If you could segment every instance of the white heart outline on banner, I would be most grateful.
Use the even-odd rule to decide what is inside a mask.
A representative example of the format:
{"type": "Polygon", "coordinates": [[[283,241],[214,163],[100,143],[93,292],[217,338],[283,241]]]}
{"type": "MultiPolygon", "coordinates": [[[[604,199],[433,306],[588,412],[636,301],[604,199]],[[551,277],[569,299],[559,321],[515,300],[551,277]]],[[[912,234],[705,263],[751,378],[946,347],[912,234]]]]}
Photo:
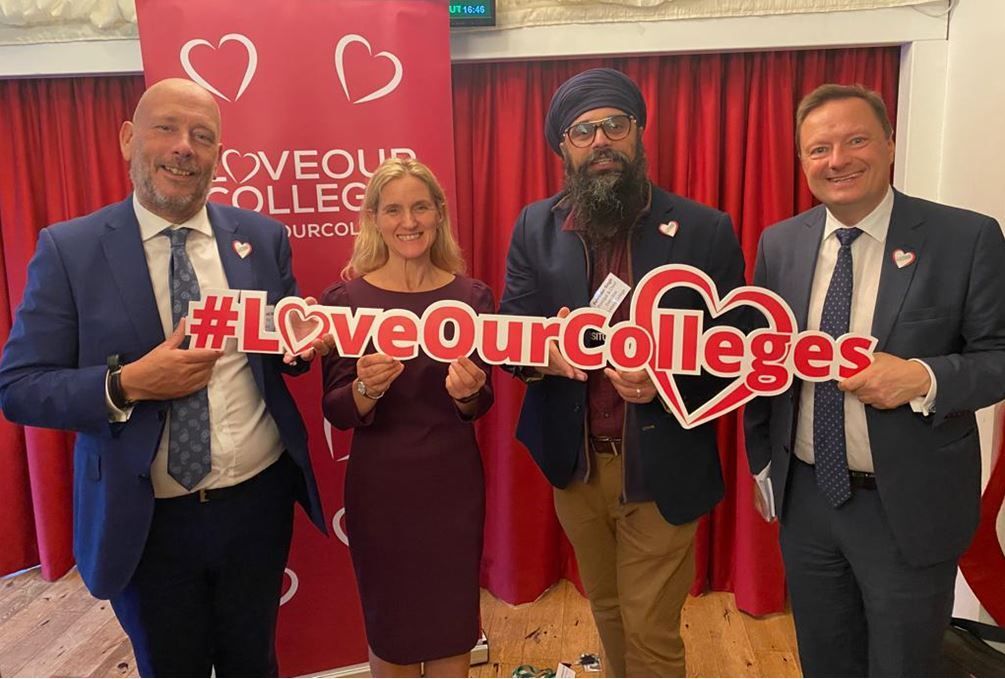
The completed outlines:
{"type": "Polygon", "coordinates": [[[337,537],[344,545],[349,546],[349,540],[347,534],[341,525],[341,520],[344,516],[346,512],[345,506],[343,507],[333,516],[332,525],[333,530],[337,537]]]}
{"type": "Polygon", "coordinates": [[[238,183],[243,184],[258,173],[261,167],[261,161],[257,153],[254,152],[242,153],[236,149],[226,149],[221,156],[221,163],[226,173],[230,176],[232,180],[238,183]],[[243,179],[238,180],[231,170],[229,160],[233,153],[243,158],[251,157],[255,162],[254,169],[247,174],[243,179]]]}
{"type": "Polygon", "coordinates": [[[257,69],[258,58],[257,50],[251,40],[242,34],[230,33],[223,36],[215,47],[207,40],[200,38],[193,39],[185,43],[181,48],[180,59],[184,70],[195,82],[217,96],[228,102],[232,101],[203,78],[193,66],[190,59],[190,53],[196,46],[207,46],[217,50],[226,42],[235,41],[244,46],[248,55],[248,62],[242,82],[233,101],[238,100],[247,88],[257,69]]]}
{"type": "Polygon", "coordinates": [[[397,56],[384,50],[374,55],[371,45],[363,36],[356,34],[345,34],[337,44],[334,57],[337,74],[343,90],[348,101],[353,104],[369,102],[385,96],[395,90],[402,80],[403,74],[403,66],[397,56]],[[352,42],[359,42],[365,46],[372,57],[381,57],[390,61],[395,67],[395,74],[388,83],[360,99],[353,101],[349,93],[345,76],[343,55],[346,47],[352,42]]]}
{"type": "MultiPolygon", "coordinates": [[[[330,422],[325,418],[323,418],[323,428],[330,455],[334,461],[335,457],[333,439],[333,428],[330,422]]],[[[346,455],[336,460],[340,462],[349,460],[349,452],[346,455]]]]}
{"type": "Polygon", "coordinates": [[[299,579],[294,571],[287,567],[284,569],[285,573],[289,575],[291,584],[288,590],[281,595],[280,606],[284,605],[290,600],[291,600],[296,593],[299,587],[299,579]]]}

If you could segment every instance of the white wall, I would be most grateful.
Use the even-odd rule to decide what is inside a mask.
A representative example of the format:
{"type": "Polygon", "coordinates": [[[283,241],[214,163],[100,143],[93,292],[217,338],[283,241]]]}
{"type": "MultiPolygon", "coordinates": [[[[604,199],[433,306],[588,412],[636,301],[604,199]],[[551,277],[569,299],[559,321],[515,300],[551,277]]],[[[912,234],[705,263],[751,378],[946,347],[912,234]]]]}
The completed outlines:
{"type": "MultiPolygon", "coordinates": [[[[863,11],[849,11],[820,14],[780,15],[738,18],[662,21],[639,23],[579,24],[490,31],[473,29],[451,32],[451,54],[455,61],[549,58],[604,54],[633,54],[708,51],[731,51],[860,45],[900,44],[920,40],[945,40],[947,18],[940,16],[946,0],[934,0],[930,5],[863,11]]],[[[142,63],[137,40],[119,39],[26,45],[0,45],[0,77],[141,72],[142,63]]]]}
{"type": "MultiPolygon", "coordinates": [[[[990,214],[1005,225],[1005,124],[1005,78],[1001,77],[1005,62],[1005,3],[998,0],[957,0],[950,21],[947,41],[915,42],[904,49],[901,73],[901,93],[898,108],[896,185],[908,193],[990,214]]],[[[978,412],[983,454],[983,481],[985,485],[999,444],[993,407],[978,412]]],[[[979,604],[961,574],[958,578],[955,615],[993,622],[979,604]]],[[[999,516],[998,534],[1005,537],[1005,518],[999,516]]]]}

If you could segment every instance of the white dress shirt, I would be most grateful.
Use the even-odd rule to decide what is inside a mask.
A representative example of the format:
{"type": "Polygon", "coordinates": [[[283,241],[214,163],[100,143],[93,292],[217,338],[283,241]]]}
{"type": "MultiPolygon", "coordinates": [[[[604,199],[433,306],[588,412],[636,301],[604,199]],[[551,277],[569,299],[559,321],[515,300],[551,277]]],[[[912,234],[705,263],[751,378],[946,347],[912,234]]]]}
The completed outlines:
{"type": "MultiPolygon", "coordinates": [[[[827,209],[824,231],[815,267],[809,303],[806,330],[819,331],[823,304],[840,248],[835,232],[839,228],[857,227],[864,232],[851,245],[853,268],[853,283],[849,331],[857,334],[871,335],[886,242],[894,201],[894,194],[891,187],[880,204],[857,224],[844,225],[827,209]]],[[[846,393],[844,397],[845,428],[848,466],[851,470],[873,472],[874,468],[864,405],[854,395],[846,393]]],[[[804,382],[801,387],[794,451],[798,458],[810,464],[814,462],[813,439],[813,413],[814,383],[804,382]]],[[[931,388],[926,396],[913,399],[910,405],[916,411],[927,415],[935,401],[936,385],[931,369],[922,361],[918,361],[928,370],[931,380],[931,388]]]]}
{"type": "MultiPolygon", "coordinates": [[[[266,408],[245,354],[236,351],[236,340],[228,339],[223,354],[216,364],[207,387],[211,430],[211,472],[192,490],[225,487],[240,483],[253,477],[277,460],[284,450],[276,424],[266,408]]],[[[193,218],[181,225],[173,225],[143,207],[133,194],[133,201],[155,297],[165,336],[173,333],[169,282],[170,240],[160,233],[166,228],[190,228],[186,249],[203,292],[211,289],[224,290],[229,287],[205,205],[193,218]]],[[[151,470],[151,476],[155,496],[162,499],[190,493],[167,473],[169,421],[166,424],[151,470]]],[[[121,411],[114,407],[105,394],[111,421],[125,421],[131,411],[121,411]]]]}

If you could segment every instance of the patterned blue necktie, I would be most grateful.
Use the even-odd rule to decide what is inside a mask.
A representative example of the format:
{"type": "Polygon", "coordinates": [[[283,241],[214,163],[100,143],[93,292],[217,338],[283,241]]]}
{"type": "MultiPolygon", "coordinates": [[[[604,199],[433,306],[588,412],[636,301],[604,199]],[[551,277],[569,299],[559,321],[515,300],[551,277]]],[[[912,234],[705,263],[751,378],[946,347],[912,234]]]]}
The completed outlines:
{"type": "MultiPolygon", "coordinates": [[[[194,488],[211,470],[209,415],[207,388],[203,388],[191,394],[174,399],[170,404],[171,413],[169,431],[168,460],[168,474],[189,491],[194,488]]],[[[169,228],[161,232],[171,240],[171,261],[169,278],[173,327],[177,327],[179,320],[186,314],[189,301],[198,301],[201,297],[199,283],[186,250],[186,241],[190,231],[186,228],[173,229],[169,228]]]]}
{"type": "MultiPolygon", "coordinates": [[[[838,507],[849,499],[851,495],[848,469],[844,414],[844,394],[837,388],[837,381],[815,383],[813,410],[813,443],[815,463],[815,475],[817,486],[833,507],[838,507]]],[[[849,328],[853,283],[851,245],[862,232],[859,228],[839,228],[835,233],[841,244],[823,306],[819,330],[835,338],[848,332],[849,328]]]]}

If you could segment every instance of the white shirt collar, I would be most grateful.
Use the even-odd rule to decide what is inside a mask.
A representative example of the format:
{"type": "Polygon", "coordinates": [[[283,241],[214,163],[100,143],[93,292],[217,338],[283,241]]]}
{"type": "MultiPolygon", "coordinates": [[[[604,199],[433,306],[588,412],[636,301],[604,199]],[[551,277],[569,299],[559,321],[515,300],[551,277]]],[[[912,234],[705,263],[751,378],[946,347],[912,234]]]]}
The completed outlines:
{"type": "Polygon", "coordinates": [[[165,229],[173,226],[179,228],[190,228],[212,238],[213,233],[205,203],[193,217],[181,224],[175,225],[145,208],[139,201],[134,192],[132,199],[134,209],[140,229],[141,239],[145,241],[157,236],[165,229]]]}
{"type": "Polygon", "coordinates": [[[889,229],[894,200],[894,193],[891,185],[882,201],[873,210],[858,223],[853,225],[842,224],[827,208],[824,235],[824,239],[830,237],[837,229],[853,227],[858,228],[879,243],[884,243],[889,229]]]}

